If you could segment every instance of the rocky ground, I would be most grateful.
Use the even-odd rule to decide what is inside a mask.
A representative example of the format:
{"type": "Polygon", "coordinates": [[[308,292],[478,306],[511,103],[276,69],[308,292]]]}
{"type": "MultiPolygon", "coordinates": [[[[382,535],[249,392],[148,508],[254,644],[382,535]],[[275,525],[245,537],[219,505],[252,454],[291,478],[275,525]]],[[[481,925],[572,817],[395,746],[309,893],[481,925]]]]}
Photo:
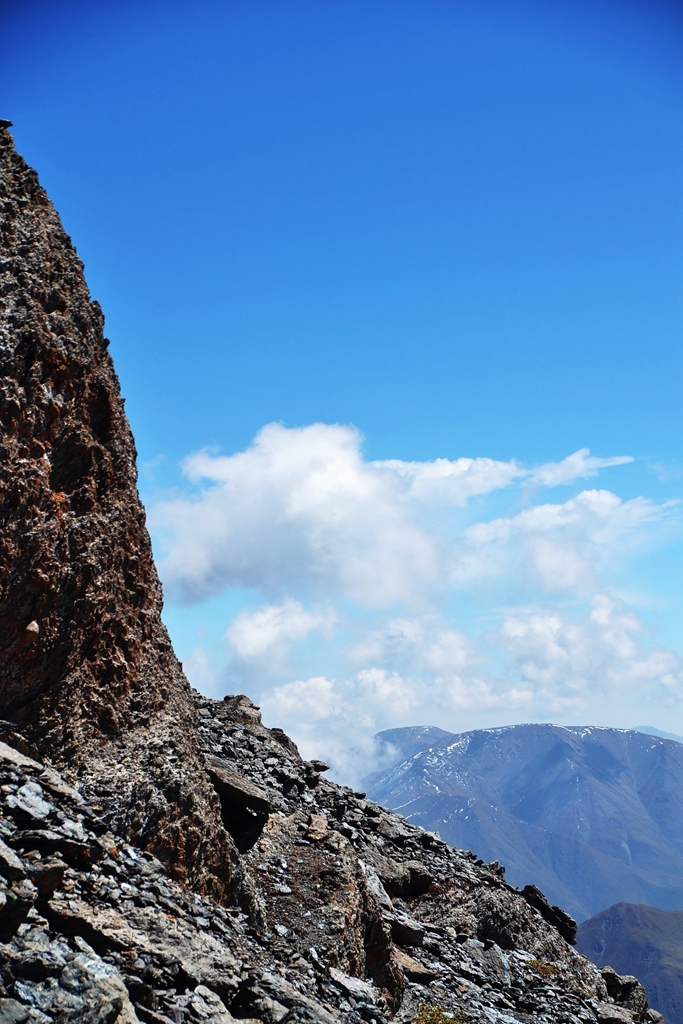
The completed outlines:
{"type": "Polygon", "coordinates": [[[0,713],[0,1024],[132,1024],[225,1024],[236,1019],[272,1024],[403,1021],[434,1024],[475,1022],[656,1023],[639,982],[593,966],[572,949],[575,923],[531,885],[522,892],[508,885],[498,864],[485,864],[348,789],[325,781],[325,764],[304,761],[282,731],[263,728],[258,711],[245,696],[212,701],[191,692],[160,618],[161,593],[136,485],[135,450],[97,304],[90,299],[81,263],[36,175],[16,152],[5,122],[0,122],[0,713]]]}
{"type": "Polygon", "coordinates": [[[7,726],[0,747],[0,972],[0,1024],[67,1022],[169,1024],[226,1024],[236,1018],[264,1023],[409,1021],[572,1022],[611,1024],[659,1021],[637,980],[598,970],[574,950],[555,925],[572,938],[572,921],[543,902],[537,891],[521,892],[506,884],[498,864],[486,865],[344,787],[325,781],[323,763],[304,761],[282,731],[264,729],[257,710],[246,697],[214,701],[195,695],[208,768],[222,802],[224,821],[241,853],[245,875],[253,880],[247,907],[221,905],[173,881],[153,854],[135,848],[110,830],[117,811],[106,803],[94,805],[51,767],[26,755],[25,741],[7,726]]]}

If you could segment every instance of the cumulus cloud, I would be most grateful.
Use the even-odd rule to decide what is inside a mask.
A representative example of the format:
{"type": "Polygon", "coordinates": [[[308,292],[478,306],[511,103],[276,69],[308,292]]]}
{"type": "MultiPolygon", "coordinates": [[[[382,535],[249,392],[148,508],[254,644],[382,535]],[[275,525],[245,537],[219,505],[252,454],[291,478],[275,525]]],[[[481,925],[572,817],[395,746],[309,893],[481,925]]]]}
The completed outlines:
{"type": "Polygon", "coordinates": [[[587,721],[597,698],[622,704],[645,694],[650,701],[666,705],[683,699],[683,661],[672,651],[650,645],[640,618],[607,594],[595,595],[586,614],[574,616],[549,607],[523,608],[507,611],[500,628],[486,635],[478,649],[469,638],[434,621],[405,620],[389,622],[353,649],[352,658],[367,665],[340,679],[320,676],[284,682],[262,690],[259,698],[267,721],[282,726],[295,737],[305,756],[326,758],[346,780],[366,774],[374,756],[373,735],[383,729],[414,724],[435,724],[456,732],[489,722],[532,720],[569,716],[570,720],[587,721]],[[496,667],[490,654],[498,649],[504,661],[496,667]]]}
{"type": "Polygon", "coordinates": [[[284,668],[287,655],[292,646],[305,640],[314,632],[319,632],[328,637],[332,634],[337,616],[332,608],[321,611],[308,610],[297,600],[290,598],[278,604],[269,604],[254,611],[245,610],[237,614],[226,632],[238,670],[244,672],[248,666],[250,672],[276,674],[284,668]]]}
{"type": "Polygon", "coordinates": [[[620,557],[647,541],[649,527],[669,527],[678,514],[678,506],[673,503],[657,503],[641,497],[625,501],[606,490],[589,490],[561,504],[545,504],[526,509],[514,516],[475,524],[464,531],[461,542],[453,552],[453,580],[455,584],[487,579],[513,578],[517,584],[540,585],[545,591],[569,591],[584,595],[596,590],[599,569],[618,553],[620,557]]]}
{"type": "Polygon", "coordinates": [[[403,672],[409,671],[419,675],[425,672],[443,677],[456,675],[478,663],[479,659],[471,640],[463,631],[447,627],[438,616],[427,615],[419,617],[391,619],[377,629],[372,630],[349,648],[349,659],[352,664],[378,663],[403,672]]]}
{"type": "Polygon", "coordinates": [[[191,680],[206,692],[239,687],[261,703],[267,723],[288,729],[307,755],[331,760],[348,779],[353,768],[352,748],[368,757],[376,730],[425,722],[456,730],[488,724],[553,717],[588,720],[596,695],[620,705],[645,693],[664,703],[683,699],[683,670],[678,655],[653,642],[635,609],[624,606],[614,582],[630,557],[667,538],[679,527],[679,506],[642,497],[625,500],[605,489],[582,489],[578,482],[631,461],[630,457],[597,458],[584,448],[557,462],[532,467],[486,458],[439,459],[422,462],[364,459],[360,434],[351,427],[320,424],[294,429],[270,423],[247,450],[227,457],[200,451],[184,461],[184,473],[194,492],[158,503],[150,515],[156,546],[166,550],[160,567],[167,592],[183,601],[199,603],[232,587],[250,588],[249,604],[224,625],[225,658],[217,667],[198,646],[186,662],[191,680]],[[564,501],[539,500],[539,489],[577,484],[564,501]]]}
{"type": "Polygon", "coordinates": [[[226,635],[237,654],[244,659],[255,658],[272,655],[273,650],[305,638],[314,630],[325,628],[328,632],[334,621],[334,612],[316,613],[307,611],[298,600],[289,599],[277,605],[269,605],[254,612],[244,611],[238,614],[231,624],[226,635]]]}
{"type": "Polygon", "coordinates": [[[483,458],[438,459],[430,462],[368,461],[363,458],[360,433],[351,427],[317,424],[294,430],[274,423],[263,428],[248,451],[223,457],[203,451],[191,456],[183,463],[186,477],[201,488],[197,497],[162,501],[151,512],[151,525],[164,540],[167,553],[162,565],[165,583],[186,600],[201,600],[229,586],[247,586],[269,594],[293,592],[347,599],[366,607],[379,607],[412,600],[445,583],[449,540],[431,525],[430,511],[463,508],[473,496],[482,496],[522,480],[548,486],[595,474],[601,468],[629,461],[628,457],[596,459],[585,448],[561,462],[526,470],[514,461],[504,462],[483,458]]]}
{"type": "Polygon", "coordinates": [[[660,648],[648,649],[643,624],[638,616],[608,594],[598,594],[593,597],[589,613],[577,619],[567,620],[557,609],[543,608],[508,614],[496,638],[509,652],[512,670],[535,692],[538,704],[550,712],[562,710],[568,703],[584,709],[595,695],[612,695],[623,700],[633,696],[634,692],[679,699],[683,696],[683,661],[672,651],[660,648]]]}
{"type": "Polygon", "coordinates": [[[305,757],[322,757],[334,766],[341,778],[357,778],[367,772],[375,757],[374,735],[382,729],[419,723],[431,723],[456,730],[462,726],[463,715],[475,711],[507,713],[532,707],[533,692],[518,685],[493,681],[469,673],[465,676],[450,672],[442,677],[414,677],[376,666],[361,670],[350,676],[332,679],[322,676],[288,682],[261,692],[260,699],[265,721],[282,726],[295,737],[305,757]]]}
{"type": "Polygon", "coordinates": [[[370,608],[408,599],[414,591],[434,583],[440,571],[435,540],[418,526],[402,501],[398,477],[362,461],[359,434],[351,428],[319,424],[292,431],[274,423],[261,431],[249,451],[226,457],[199,453],[185,461],[187,478],[211,484],[197,499],[177,499],[158,504],[151,514],[154,527],[168,537],[169,554],[163,563],[164,580],[189,600],[199,600],[230,585],[242,585],[270,593],[299,590],[305,593],[341,595],[370,608]]]}

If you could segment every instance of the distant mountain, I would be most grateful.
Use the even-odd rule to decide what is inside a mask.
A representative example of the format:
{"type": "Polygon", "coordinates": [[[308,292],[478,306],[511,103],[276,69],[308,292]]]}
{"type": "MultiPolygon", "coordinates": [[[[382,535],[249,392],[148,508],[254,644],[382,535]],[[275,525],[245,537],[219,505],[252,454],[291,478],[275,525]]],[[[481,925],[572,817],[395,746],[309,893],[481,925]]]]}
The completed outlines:
{"type": "Polygon", "coordinates": [[[376,746],[379,761],[389,763],[393,765],[410,758],[415,754],[429,748],[436,747],[443,743],[452,742],[455,734],[433,726],[414,726],[383,731],[375,736],[376,746]]]}
{"type": "Polygon", "coordinates": [[[679,735],[663,731],[651,726],[635,726],[635,731],[642,733],[672,740],[683,744],[683,737],[679,736],[679,735]]]}
{"type": "Polygon", "coordinates": [[[683,909],[683,744],[631,730],[545,725],[523,725],[451,735],[432,727],[389,730],[376,736],[385,758],[394,749],[397,763],[363,780],[371,798],[400,811],[413,822],[440,833],[447,842],[475,851],[484,861],[498,860],[506,866],[508,879],[519,887],[532,882],[580,922],[617,902],[644,903],[665,909],[683,909]]]}
{"type": "Polygon", "coordinates": [[[584,922],[578,931],[577,949],[598,966],[612,965],[620,974],[636,975],[647,990],[650,1006],[662,1013],[668,1024],[683,1024],[683,910],[667,911],[648,906],[619,903],[584,922]]]}

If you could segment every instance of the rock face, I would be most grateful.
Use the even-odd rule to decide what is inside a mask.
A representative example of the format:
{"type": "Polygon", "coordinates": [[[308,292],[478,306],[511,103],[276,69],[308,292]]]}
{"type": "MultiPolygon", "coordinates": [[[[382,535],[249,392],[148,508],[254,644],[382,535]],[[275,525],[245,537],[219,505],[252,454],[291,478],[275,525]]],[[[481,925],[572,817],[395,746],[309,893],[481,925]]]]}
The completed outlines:
{"type": "Polygon", "coordinates": [[[223,791],[222,815],[243,850],[243,870],[258,879],[258,889],[248,915],[238,906],[222,905],[172,880],[158,859],[113,833],[97,809],[52,768],[0,742],[0,1021],[72,1024],[230,1024],[235,1019],[271,1024],[412,1021],[427,1007],[426,1021],[486,1021],[491,1023],[655,1024],[662,1018],[650,1009],[639,983],[596,968],[574,950],[520,892],[507,884],[498,865],[485,865],[349,789],[325,781],[317,767],[299,757],[291,742],[262,726],[249,700],[216,702],[194,695],[203,750],[231,765],[232,789],[223,791]],[[243,797],[258,785],[271,810],[255,821],[245,822],[243,797]]]}
{"type": "Polygon", "coordinates": [[[646,988],[649,1001],[672,1024],[683,1021],[683,911],[667,911],[648,906],[620,903],[601,912],[582,924],[578,932],[577,945],[581,952],[599,966],[610,965],[625,974],[638,976],[646,988]]]}
{"type": "Polygon", "coordinates": [[[197,758],[195,712],[186,682],[160,618],[161,593],[136,486],[135,450],[103,330],[102,310],[90,299],[79,258],[34,173],[15,152],[9,133],[0,130],[0,412],[2,429],[0,440],[0,715],[26,730],[35,748],[82,775],[85,785],[103,794],[116,827],[164,859],[175,873],[218,895],[234,885],[234,852],[221,827],[217,797],[197,758]]]}
{"type": "Polygon", "coordinates": [[[683,744],[631,730],[538,724],[451,734],[435,729],[395,729],[378,735],[386,753],[394,755],[394,764],[363,783],[375,799],[398,809],[425,828],[437,827],[448,841],[474,850],[486,860],[497,859],[506,864],[508,878],[518,885],[537,884],[553,903],[559,904],[580,921],[619,901],[650,904],[667,909],[683,908],[683,744]]]}
{"type": "Polygon", "coordinates": [[[160,591],[135,485],[134,449],[102,331],[102,314],[88,297],[80,263],[34,174],[16,154],[7,132],[0,131],[2,427],[0,563],[0,780],[0,1024],[176,1024],[228,1024],[235,1019],[267,1024],[404,1021],[576,1024],[657,1022],[637,982],[602,973],[572,948],[573,922],[531,885],[523,892],[506,883],[502,867],[483,862],[345,787],[326,782],[323,762],[305,762],[284,732],[263,727],[258,709],[244,695],[213,702],[189,690],[160,621],[160,591]]]}

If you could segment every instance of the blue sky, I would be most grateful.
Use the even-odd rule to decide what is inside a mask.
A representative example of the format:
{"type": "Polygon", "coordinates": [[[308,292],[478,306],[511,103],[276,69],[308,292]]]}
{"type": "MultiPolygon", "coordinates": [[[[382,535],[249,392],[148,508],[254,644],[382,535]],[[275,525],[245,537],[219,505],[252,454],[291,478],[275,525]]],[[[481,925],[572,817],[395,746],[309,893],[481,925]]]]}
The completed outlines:
{"type": "Polygon", "coordinates": [[[326,749],[341,761],[349,736],[419,720],[461,729],[531,719],[683,729],[681,497],[683,18],[678,4],[623,2],[294,2],[1,3],[1,115],[12,118],[17,147],[38,170],[80,252],[93,295],[101,301],[139,452],[140,480],[167,597],[165,618],[193,682],[214,694],[245,689],[310,749],[326,749]]]}

